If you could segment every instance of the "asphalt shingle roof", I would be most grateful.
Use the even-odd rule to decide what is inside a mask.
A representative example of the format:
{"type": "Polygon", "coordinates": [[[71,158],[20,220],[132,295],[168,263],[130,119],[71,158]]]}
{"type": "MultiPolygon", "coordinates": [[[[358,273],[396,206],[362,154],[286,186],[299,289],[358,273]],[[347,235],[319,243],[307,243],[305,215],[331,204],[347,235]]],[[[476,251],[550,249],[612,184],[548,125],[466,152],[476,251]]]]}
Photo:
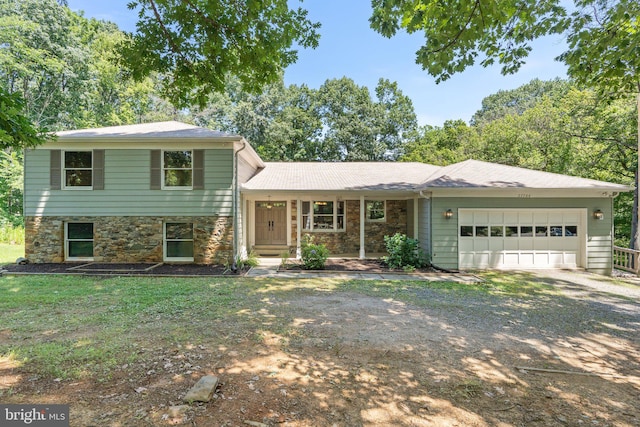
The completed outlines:
{"type": "Polygon", "coordinates": [[[148,138],[158,139],[167,138],[224,138],[235,137],[240,139],[240,136],[229,134],[175,121],[161,122],[107,127],[91,129],[87,129],[64,131],[55,133],[59,139],[66,140],[70,139],[105,138],[123,139],[148,138]]]}
{"type": "Polygon", "coordinates": [[[266,162],[263,170],[242,186],[246,190],[283,190],[294,191],[307,190],[311,191],[326,190],[412,190],[426,178],[436,172],[440,167],[421,163],[379,162],[346,162],[342,163],[320,162],[266,162]]]}
{"type": "Polygon", "coordinates": [[[463,162],[443,167],[419,163],[387,162],[348,162],[340,163],[318,162],[265,162],[266,167],[242,186],[246,190],[294,191],[396,190],[418,191],[422,190],[452,188],[517,188],[540,189],[585,189],[609,191],[630,191],[630,187],[618,184],[491,163],[473,160],[468,160],[463,162]]]}
{"type": "Polygon", "coordinates": [[[429,177],[421,184],[420,188],[519,188],[542,189],[599,189],[617,191],[627,191],[628,187],[623,185],[583,178],[534,170],[474,160],[468,160],[444,167],[433,175],[429,177]]]}

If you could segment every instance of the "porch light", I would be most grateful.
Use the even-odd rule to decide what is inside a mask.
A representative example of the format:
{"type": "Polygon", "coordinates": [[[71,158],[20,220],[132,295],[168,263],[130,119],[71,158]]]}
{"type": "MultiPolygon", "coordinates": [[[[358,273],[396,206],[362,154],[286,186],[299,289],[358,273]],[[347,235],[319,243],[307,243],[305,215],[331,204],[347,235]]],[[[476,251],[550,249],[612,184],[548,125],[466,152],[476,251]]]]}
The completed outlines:
{"type": "Polygon", "coordinates": [[[594,211],[593,215],[594,219],[599,220],[603,220],[604,218],[604,213],[599,209],[598,209],[594,211]]]}
{"type": "Polygon", "coordinates": [[[449,219],[453,218],[453,211],[450,209],[448,209],[448,210],[444,212],[444,215],[445,219],[449,219]]]}

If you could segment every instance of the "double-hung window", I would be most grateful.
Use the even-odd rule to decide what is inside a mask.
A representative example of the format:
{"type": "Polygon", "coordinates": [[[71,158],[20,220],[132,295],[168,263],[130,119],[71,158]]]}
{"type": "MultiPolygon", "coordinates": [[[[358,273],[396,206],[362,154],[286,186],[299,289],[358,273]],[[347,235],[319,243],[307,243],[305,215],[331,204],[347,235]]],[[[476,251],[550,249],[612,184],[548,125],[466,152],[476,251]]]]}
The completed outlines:
{"type": "Polygon", "coordinates": [[[63,185],[65,189],[92,189],[93,185],[93,151],[64,151],[62,163],[63,169],[63,185]]]}
{"type": "Polygon", "coordinates": [[[168,189],[193,189],[193,151],[163,151],[163,188],[168,189]]]}
{"type": "Polygon", "coordinates": [[[369,222],[385,222],[385,201],[376,200],[374,201],[366,201],[365,205],[366,221],[369,222]]]}
{"type": "Polygon", "coordinates": [[[314,201],[302,201],[302,229],[308,231],[344,231],[345,227],[345,216],[344,201],[326,200],[318,200],[314,201]]]}
{"type": "Polygon", "coordinates": [[[94,236],[94,223],[76,223],[70,222],[65,224],[65,259],[70,260],[93,260],[94,236]]]}
{"type": "Polygon", "coordinates": [[[194,238],[193,223],[164,223],[164,259],[167,261],[172,261],[193,262],[194,258],[194,238]]]}

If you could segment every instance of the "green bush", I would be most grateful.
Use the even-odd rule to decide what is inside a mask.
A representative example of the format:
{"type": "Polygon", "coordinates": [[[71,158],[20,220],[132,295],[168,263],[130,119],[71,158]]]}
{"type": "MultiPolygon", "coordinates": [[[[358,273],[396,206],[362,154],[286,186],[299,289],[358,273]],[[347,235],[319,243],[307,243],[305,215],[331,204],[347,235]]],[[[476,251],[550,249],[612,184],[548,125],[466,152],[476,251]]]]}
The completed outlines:
{"type": "Polygon", "coordinates": [[[402,269],[406,271],[411,271],[417,268],[425,267],[429,265],[429,259],[426,253],[420,248],[418,240],[409,238],[404,234],[397,233],[392,236],[384,236],[385,245],[389,256],[382,257],[382,261],[391,269],[402,269]]]}
{"type": "Polygon", "coordinates": [[[305,236],[305,237],[302,243],[301,252],[301,256],[304,269],[311,270],[320,270],[325,268],[326,261],[329,255],[329,251],[324,244],[313,244],[313,237],[305,236]]]}

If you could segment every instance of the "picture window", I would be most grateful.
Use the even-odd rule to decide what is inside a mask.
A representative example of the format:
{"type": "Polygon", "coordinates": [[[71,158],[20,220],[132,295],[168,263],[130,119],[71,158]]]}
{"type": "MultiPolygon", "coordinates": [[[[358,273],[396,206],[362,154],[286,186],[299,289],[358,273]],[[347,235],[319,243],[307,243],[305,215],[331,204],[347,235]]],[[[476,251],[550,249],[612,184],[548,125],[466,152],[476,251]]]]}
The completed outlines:
{"type": "Polygon", "coordinates": [[[317,201],[302,201],[302,229],[306,231],[343,231],[345,228],[345,208],[344,201],[321,200],[317,201]]]}

